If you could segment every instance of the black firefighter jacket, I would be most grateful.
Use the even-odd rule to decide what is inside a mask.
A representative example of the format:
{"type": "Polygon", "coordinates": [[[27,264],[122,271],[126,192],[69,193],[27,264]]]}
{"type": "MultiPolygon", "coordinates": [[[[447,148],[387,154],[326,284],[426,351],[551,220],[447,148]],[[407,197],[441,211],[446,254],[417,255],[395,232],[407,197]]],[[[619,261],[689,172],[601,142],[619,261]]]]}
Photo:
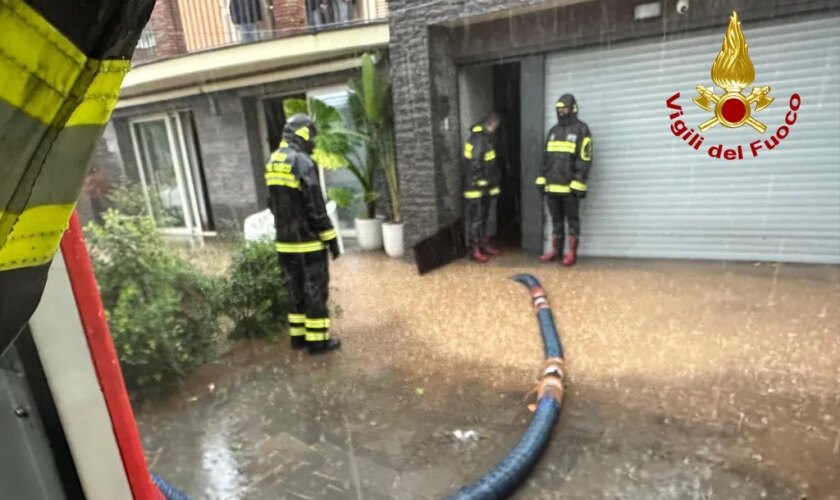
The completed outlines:
{"type": "Polygon", "coordinates": [[[592,139],[588,126],[574,116],[566,123],[559,123],[550,130],[547,138],[540,175],[536,180],[536,184],[543,187],[546,193],[565,195],[576,194],[583,197],[587,190],[587,182],[592,160],[592,139]]]}
{"type": "Polygon", "coordinates": [[[276,251],[282,253],[303,253],[319,251],[325,249],[327,244],[337,237],[327,213],[318,178],[317,166],[306,153],[299,150],[296,145],[283,140],[278,148],[270,157],[266,165],[265,178],[269,193],[269,207],[275,219],[276,237],[276,251]]]}
{"type": "Polygon", "coordinates": [[[491,196],[499,194],[499,172],[496,163],[496,154],[491,134],[478,124],[472,127],[470,135],[464,146],[462,175],[463,179],[463,196],[467,199],[476,199],[489,194],[491,196]]]}

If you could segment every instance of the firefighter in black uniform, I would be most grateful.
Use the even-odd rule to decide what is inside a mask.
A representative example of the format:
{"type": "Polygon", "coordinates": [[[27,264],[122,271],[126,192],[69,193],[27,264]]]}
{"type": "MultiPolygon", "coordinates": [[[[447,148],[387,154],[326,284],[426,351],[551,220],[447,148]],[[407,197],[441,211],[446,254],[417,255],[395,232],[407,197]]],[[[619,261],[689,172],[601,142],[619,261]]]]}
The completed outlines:
{"type": "Polygon", "coordinates": [[[482,120],[470,128],[471,133],[464,146],[463,175],[463,193],[465,208],[465,222],[467,229],[467,243],[470,253],[470,258],[481,263],[486,263],[490,256],[499,255],[499,251],[490,245],[487,235],[487,229],[492,206],[496,201],[500,192],[499,181],[500,176],[495,162],[494,134],[500,122],[499,115],[491,113],[482,120]]]}
{"type": "Polygon", "coordinates": [[[322,353],[338,348],[341,342],[329,336],[330,321],[327,306],[329,276],[327,250],[337,259],[340,255],[335,232],[328,217],[319,181],[317,166],[310,157],[314,147],[316,129],[310,118],[303,114],[296,114],[286,122],[280,147],[272,153],[266,166],[265,179],[269,194],[269,208],[274,216],[276,232],[276,249],[286,281],[290,302],[289,322],[292,348],[297,349],[307,348],[310,354],[322,353]]]}
{"type": "Polygon", "coordinates": [[[573,95],[565,94],[556,101],[556,108],[558,123],[549,132],[546,143],[541,174],[536,180],[536,184],[543,194],[552,219],[552,227],[551,248],[539,258],[543,262],[549,262],[562,255],[565,239],[565,221],[569,224],[569,248],[562,260],[562,265],[571,266],[575,264],[580,232],[579,200],[585,197],[587,190],[587,181],[592,161],[592,140],[588,126],[577,118],[578,108],[573,95]]]}

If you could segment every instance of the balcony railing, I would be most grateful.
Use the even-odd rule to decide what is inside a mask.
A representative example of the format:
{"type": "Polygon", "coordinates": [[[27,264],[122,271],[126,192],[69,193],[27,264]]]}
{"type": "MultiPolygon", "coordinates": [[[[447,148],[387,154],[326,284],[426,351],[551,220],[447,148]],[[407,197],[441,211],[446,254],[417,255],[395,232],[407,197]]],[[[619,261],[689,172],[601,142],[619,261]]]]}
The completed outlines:
{"type": "Polygon", "coordinates": [[[339,29],[387,19],[388,13],[387,0],[158,0],[149,23],[145,28],[137,45],[133,60],[136,65],[215,48],[281,38],[299,34],[339,29]]]}

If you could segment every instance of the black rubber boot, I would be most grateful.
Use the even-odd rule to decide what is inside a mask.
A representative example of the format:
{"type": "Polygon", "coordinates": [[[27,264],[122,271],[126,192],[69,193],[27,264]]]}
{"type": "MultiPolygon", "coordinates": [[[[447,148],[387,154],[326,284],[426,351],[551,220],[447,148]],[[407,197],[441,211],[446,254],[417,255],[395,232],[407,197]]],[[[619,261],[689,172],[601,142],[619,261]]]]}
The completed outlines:
{"type": "Polygon", "coordinates": [[[307,346],[309,354],[312,355],[322,354],[337,349],[341,346],[340,340],[335,338],[330,339],[325,341],[321,341],[307,342],[308,346],[307,346]]]}
{"type": "Polygon", "coordinates": [[[307,345],[307,341],[305,340],[305,336],[292,336],[290,341],[292,350],[299,350],[304,349],[307,345]]]}

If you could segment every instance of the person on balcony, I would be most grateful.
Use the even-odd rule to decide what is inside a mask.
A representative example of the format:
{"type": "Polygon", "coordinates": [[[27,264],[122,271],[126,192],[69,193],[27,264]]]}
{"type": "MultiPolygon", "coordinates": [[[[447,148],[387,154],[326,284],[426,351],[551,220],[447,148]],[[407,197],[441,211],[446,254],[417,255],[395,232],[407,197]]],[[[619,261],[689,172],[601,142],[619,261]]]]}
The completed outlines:
{"type": "Polygon", "coordinates": [[[352,20],[355,3],[355,0],[332,0],[334,9],[335,19],[337,23],[346,23],[352,20]]]}
{"type": "Polygon", "coordinates": [[[231,20],[237,27],[239,31],[241,43],[248,43],[258,41],[259,37],[258,24],[262,19],[262,10],[260,0],[230,0],[229,9],[231,20]]]}
{"type": "Polygon", "coordinates": [[[307,10],[309,11],[310,19],[310,25],[316,27],[320,27],[333,22],[333,12],[330,4],[330,0],[307,0],[307,10]]]}

